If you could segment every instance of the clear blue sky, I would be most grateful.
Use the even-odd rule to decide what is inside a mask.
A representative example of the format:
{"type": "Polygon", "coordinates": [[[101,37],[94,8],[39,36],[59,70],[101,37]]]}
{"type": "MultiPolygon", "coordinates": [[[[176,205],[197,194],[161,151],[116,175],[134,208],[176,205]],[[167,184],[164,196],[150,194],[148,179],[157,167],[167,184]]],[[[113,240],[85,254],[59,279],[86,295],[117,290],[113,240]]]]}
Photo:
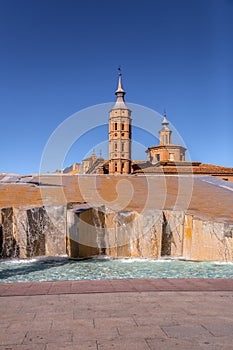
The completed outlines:
{"type": "MultiPolygon", "coordinates": [[[[39,171],[40,159],[46,143],[52,132],[69,116],[82,109],[93,105],[114,101],[117,75],[117,66],[121,64],[127,101],[149,107],[161,113],[166,109],[168,118],[182,136],[189,150],[192,160],[233,167],[233,1],[229,0],[129,0],[122,1],[106,0],[0,0],[0,87],[1,145],[0,172],[12,172],[26,174],[39,171]]],[[[98,140],[100,132],[105,133],[105,128],[99,128],[98,136],[92,135],[86,138],[67,159],[65,163],[80,161],[98,140]]],[[[141,154],[134,154],[135,158],[141,158],[141,154]]],[[[153,141],[148,136],[148,144],[153,141]]]]}

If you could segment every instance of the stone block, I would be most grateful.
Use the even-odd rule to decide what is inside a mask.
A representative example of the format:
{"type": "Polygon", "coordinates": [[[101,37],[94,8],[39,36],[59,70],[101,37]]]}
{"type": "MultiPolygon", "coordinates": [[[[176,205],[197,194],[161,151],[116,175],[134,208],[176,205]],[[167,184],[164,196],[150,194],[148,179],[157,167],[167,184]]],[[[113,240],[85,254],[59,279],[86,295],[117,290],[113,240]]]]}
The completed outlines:
{"type": "Polygon", "coordinates": [[[133,211],[121,211],[119,212],[107,212],[105,219],[105,232],[106,254],[110,256],[117,257],[123,256],[128,257],[150,257],[157,258],[160,256],[161,234],[161,211],[150,211],[140,214],[133,211]]]}
{"type": "Polygon", "coordinates": [[[85,257],[99,254],[101,247],[99,244],[98,239],[102,239],[102,232],[101,221],[102,220],[98,221],[98,212],[96,213],[95,209],[89,208],[91,209],[78,210],[80,211],[68,210],[67,213],[67,250],[68,256],[76,258],[79,257],[85,257]]]}
{"type": "Polygon", "coordinates": [[[66,254],[66,216],[64,207],[50,206],[52,207],[20,208],[9,208],[1,209],[1,217],[2,227],[0,240],[2,240],[2,256],[5,257],[29,258],[39,256],[53,256],[66,254]]]}
{"type": "Polygon", "coordinates": [[[233,225],[229,223],[226,223],[202,220],[201,218],[197,218],[190,215],[185,215],[184,229],[183,244],[183,256],[187,259],[202,261],[233,261],[233,225]]]}
{"type": "Polygon", "coordinates": [[[46,255],[49,256],[66,255],[66,208],[63,206],[46,206],[44,212],[46,224],[44,227],[45,243],[45,247],[46,255]]]}
{"type": "Polygon", "coordinates": [[[27,258],[28,256],[28,245],[30,245],[29,239],[28,220],[27,210],[23,209],[14,209],[14,221],[16,234],[17,238],[17,242],[19,246],[19,258],[27,258]]]}
{"type": "Polygon", "coordinates": [[[162,242],[161,251],[162,255],[169,255],[173,257],[177,257],[182,256],[183,252],[183,243],[184,221],[184,212],[182,211],[178,211],[167,210],[163,211],[163,223],[162,242]]]}
{"type": "Polygon", "coordinates": [[[193,221],[193,217],[190,215],[185,215],[184,220],[183,240],[183,249],[182,253],[183,257],[187,259],[191,259],[192,251],[192,233],[193,233],[192,229],[193,221]]]}
{"type": "Polygon", "coordinates": [[[2,245],[1,254],[3,258],[15,258],[19,257],[19,247],[15,233],[14,218],[14,210],[11,206],[10,208],[5,208],[1,209],[1,223],[2,245]]]}
{"type": "Polygon", "coordinates": [[[67,218],[67,238],[69,255],[73,257],[82,257],[100,254],[105,254],[114,257],[146,257],[157,258],[160,256],[161,246],[162,224],[162,211],[148,211],[141,214],[134,211],[125,211],[115,212],[104,207],[92,208],[77,212],[68,209],[67,218]]]}
{"type": "Polygon", "coordinates": [[[223,233],[224,233],[224,223],[218,223],[209,221],[205,221],[198,219],[194,218],[193,221],[192,245],[192,249],[191,258],[194,260],[202,260],[206,261],[217,260],[225,260],[223,254],[221,253],[223,233]]]}

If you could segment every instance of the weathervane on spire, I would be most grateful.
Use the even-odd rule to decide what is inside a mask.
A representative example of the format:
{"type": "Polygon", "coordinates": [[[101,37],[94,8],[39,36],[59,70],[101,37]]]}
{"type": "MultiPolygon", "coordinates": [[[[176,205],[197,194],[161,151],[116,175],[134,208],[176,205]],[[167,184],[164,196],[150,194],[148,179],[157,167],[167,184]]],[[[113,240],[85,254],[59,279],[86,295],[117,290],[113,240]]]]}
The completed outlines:
{"type": "Polygon", "coordinates": [[[119,64],[118,69],[118,75],[121,76],[122,76],[121,66],[119,64]]]}
{"type": "Polygon", "coordinates": [[[169,130],[168,127],[169,123],[166,117],[166,109],[164,109],[163,119],[162,124],[164,129],[169,130]]]}

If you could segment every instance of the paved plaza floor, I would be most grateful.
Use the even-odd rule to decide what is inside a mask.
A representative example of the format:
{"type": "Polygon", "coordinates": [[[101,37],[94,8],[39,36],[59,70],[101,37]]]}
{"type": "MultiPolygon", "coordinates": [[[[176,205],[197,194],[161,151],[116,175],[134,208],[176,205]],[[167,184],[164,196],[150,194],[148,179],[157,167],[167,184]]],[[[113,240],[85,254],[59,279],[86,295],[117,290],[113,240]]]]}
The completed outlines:
{"type": "Polygon", "coordinates": [[[101,350],[150,350],[155,349],[162,350],[177,349],[181,350],[206,349],[233,350],[233,279],[157,279],[137,280],[78,281],[0,284],[0,350],[58,350],[62,349],[101,350]]]}

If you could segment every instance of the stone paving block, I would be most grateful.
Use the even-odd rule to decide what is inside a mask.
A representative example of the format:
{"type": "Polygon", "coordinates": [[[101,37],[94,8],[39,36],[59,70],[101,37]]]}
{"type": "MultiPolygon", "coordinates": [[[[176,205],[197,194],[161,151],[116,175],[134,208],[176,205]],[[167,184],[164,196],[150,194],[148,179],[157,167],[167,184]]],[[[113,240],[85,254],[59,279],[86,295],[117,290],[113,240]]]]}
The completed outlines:
{"type": "Polygon", "coordinates": [[[112,280],[111,283],[111,285],[114,291],[117,292],[124,291],[129,292],[133,292],[137,291],[134,285],[132,284],[131,284],[130,280],[112,280]]]}
{"type": "Polygon", "coordinates": [[[20,311],[26,312],[37,313],[37,312],[47,314],[45,313],[50,313],[54,311],[54,305],[43,305],[45,304],[37,305],[31,305],[27,303],[25,303],[25,304],[20,311]]]}
{"type": "Polygon", "coordinates": [[[161,328],[165,333],[168,337],[173,338],[188,339],[192,338],[201,337],[210,336],[210,334],[207,329],[199,325],[185,325],[187,326],[181,325],[177,325],[173,326],[162,326],[161,328]]]}
{"type": "Polygon", "coordinates": [[[120,304],[120,303],[117,302],[115,303],[111,301],[106,300],[105,303],[103,300],[99,299],[98,294],[97,295],[96,300],[91,300],[87,302],[74,303],[73,307],[75,311],[76,310],[85,311],[83,310],[96,312],[103,311],[107,311],[105,312],[111,311],[115,309],[117,309],[120,304]]]}
{"type": "Polygon", "coordinates": [[[157,314],[159,315],[156,314],[152,316],[150,315],[146,316],[134,316],[135,321],[138,326],[149,326],[153,325],[160,326],[165,326],[176,325],[180,323],[176,320],[176,314],[165,313],[157,314]]]}
{"type": "Polygon", "coordinates": [[[44,319],[51,320],[55,319],[59,320],[58,319],[62,320],[67,319],[73,319],[73,313],[71,312],[66,312],[62,313],[54,311],[52,312],[45,313],[43,312],[37,312],[35,318],[36,321],[44,319]]]}
{"type": "Polygon", "coordinates": [[[83,328],[76,331],[74,329],[73,334],[73,342],[76,343],[77,343],[83,340],[101,340],[101,339],[105,340],[109,340],[117,338],[119,338],[119,334],[117,330],[117,328],[105,329],[97,329],[89,327],[85,327],[87,328],[83,328]]]}
{"type": "Polygon", "coordinates": [[[72,341],[72,332],[70,331],[60,331],[62,330],[56,331],[53,330],[49,331],[41,331],[37,330],[39,331],[29,331],[26,336],[23,342],[23,344],[36,344],[45,343],[43,344],[50,343],[70,342],[72,341]]]}
{"type": "Polygon", "coordinates": [[[75,309],[73,318],[75,319],[86,318],[94,318],[92,319],[99,318],[105,318],[110,317],[108,318],[117,317],[126,317],[131,316],[134,314],[130,312],[129,311],[128,313],[126,309],[114,308],[110,310],[92,310],[94,309],[88,310],[81,310],[75,309]]]}
{"type": "Polygon", "coordinates": [[[0,286],[0,294],[1,294],[6,291],[10,288],[10,284],[6,283],[1,283],[0,286]]]}
{"type": "Polygon", "coordinates": [[[58,320],[54,319],[52,323],[52,329],[55,330],[73,330],[77,332],[82,332],[83,329],[87,330],[88,329],[94,329],[94,324],[92,319],[79,319],[73,320],[75,319],[70,319],[58,320]]]}
{"type": "Polygon", "coordinates": [[[117,327],[120,335],[122,338],[126,338],[130,339],[135,338],[133,339],[140,338],[146,338],[161,337],[161,338],[166,336],[159,326],[155,325],[152,325],[148,326],[139,326],[125,327],[125,328],[121,326],[119,327],[117,327]]]}
{"type": "Polygon", "coordinates": [[[9,332],[17,332],[21,330],[28,331],[28,330],[33,331],[39,330],[40,331],[49,331],[52,325],[52,320],[30,321],[26,322],[23,320],[20,322],[15,322],[11,323],[8,329],[9,332]]]}
{"type": "MultiPolygon", "coordinates": [[[[208,322],[204,321],[201,322],[202,326],[209,330],[210,333],[217,337],[226,336],[232,336],[232,343],[233,341],[233,316],[230,322],[229,320],[228,324],[227,322],[222,320],[219,323],[219,319],[213,319],[212,322],[208,322]]],[[[233,342],[232,344],[232,349],[233,347],[233,342]]]]}
{"type": "Polygon", "coordinates": [[[130,280],[131,286],[132,288],[136,288],[134,289],[139,292],[142,291],[151,291],[155,290],[155,285],[151,283],[149,282],[151,281],[146,281],[146,282],[143,280],[138,280],[134,282],[134,280],[132,280],[131,282],[130,280]]]}
{"type": "Polygon", "coordinates": [[[10,323],[9,322],[1,321],[0,319],[0,336],[2,332],[3,333],[4,333],[6,329],[10,326],[10,323]]]}
{"type": "Polygon", "coordinates": [[[233,346],[232,347],[233,342],[233,338],[232,336],[230,337],[214,337],[208,338],[204,340],[199,340],[198,342],[200,349],[207,350],[232,350],[233,346]]]}
{"type": "MultiPolygon", "coordinates": [[[[22,313],[18,313],[18,312],[16,313],[9,313],[1,314],[1,320],[5,322],[21,322],[22,320],[22,313]]],[[[23,312],[24,317],[24,321],[32,321],[35,317],[35,313],[25,313],[23,312]]]]}
{"type": "Polygon", "coordinates": [[[138,326],[132,317],[110,317],[102,317],[100,318],[95,318],[94,320],[94,324],[96,329],[110,329],[118,327],[133,327],[138,326]]]}
{"type": "Polygon", "coordinates": [[[144,339],[113,339],[115,340],[103,341],[102,340],[97,342],[98,346],[98,350],[144,350],[151,350],[144,339]]]}
{"type": "Polygon", "coordinates": [[[76,343],[72,342],[60,343],[59,344],[55,343],[51,343],[46,345],[46,350],[98,350],[97,348],[97,344],[95,340],[91,340],[93,341],[80,341],[76,343]]]}
{"type": "Polygon", "coordinates": [[[0,346],[0,350],[46,350],[46,345],[44,344],[30,344],[28,345],[14,345],[0,346]]]}
{"type": "MultiPolygon", "coordinates": [[[[184,303],[179,303],[179,301],[178,300],[177,304],[170,304],[168,299],[166,303],[160,303],[160,308],[159,313],[164,314],[168,312],[169,310],[169,313],[178,313],[184,317],[186,315],[187,315],[189,309],[186,304],[185,306],[184,303]]],[[[153,312],[153,308],[151,311],[153,312]]]]}
{"type": "Polygon", "coordinates": [[[70,289],[71,293],[78,293],[82,292],[89,293],[99,292],[100,293],[108,291],[108,292],[112,292],[113,290],[113,289],[109,281],[99,280],[101,281],[93,281],[89,280],[91,281],[83,281],[86,283],[80,283],[80,281],[74,281],[72,284],[70,289]]]}
{"type": "Polygon", "coordinates": [[[188,310],[188,314],[195,316],[204,316],[208,315],[214,317],[218,317],[222,315],[230,315],[228,314],[232,312],[231,311],[228,304],[220,304],[216,301],[215,303],[208,303],[208,308],[206,307],[206,303],[196,303],[190,306],[188,310]]]}
{"type": "Polygon", "coordinates": [[[0,341],[0,345],[13,345],[22,344],[26,336],[26,331],[22,331],[20,332],[5,332],[1,334],[0,341]]]}
{"type": "Polygon", "coordinates": [[[187,340],[178,339],[162,338],[155,338],[151,339],[146,339],[148,345],[150,350],[171,350],[175,349],[180,350],[196,350],[200,349],[198,342],[195,342],[187,340]]]}

